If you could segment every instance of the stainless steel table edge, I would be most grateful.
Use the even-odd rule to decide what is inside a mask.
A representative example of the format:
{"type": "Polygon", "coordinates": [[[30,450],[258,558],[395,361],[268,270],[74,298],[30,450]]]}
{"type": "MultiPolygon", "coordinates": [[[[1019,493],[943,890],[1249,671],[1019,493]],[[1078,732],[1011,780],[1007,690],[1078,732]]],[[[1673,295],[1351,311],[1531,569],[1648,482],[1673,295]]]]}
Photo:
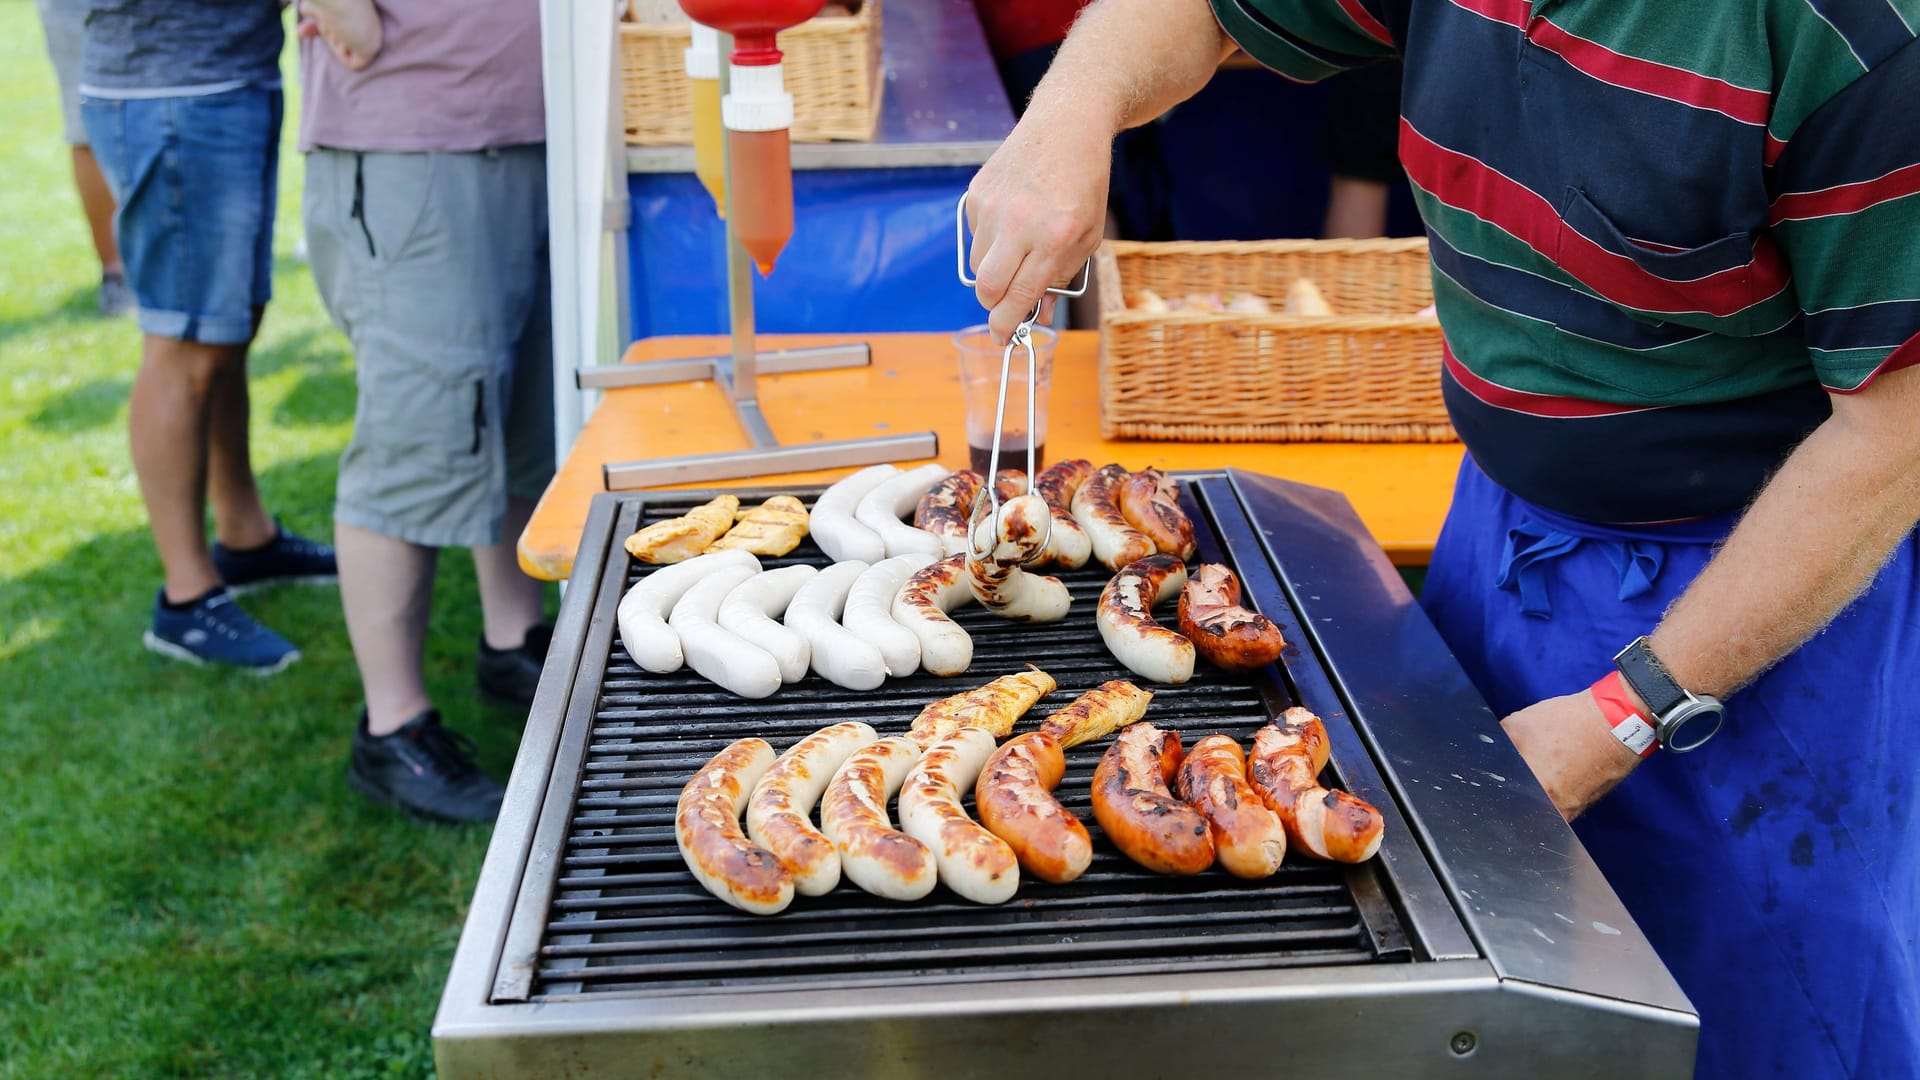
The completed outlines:
{"type": "MultiPolygon", "coordinates": [[[[572,696],[582,653],[561,648],[548,654],[506,789],[545,790],[554,762],[566,703],[572,696]]],[[[436,1030],[444,1018],[487,1005],[484,995],[470,1001],[456,996],[463,987],[485,992],[495,984],[495,966],[512,912],[512,905],[476,902],[468,911],[435,1021],[436,1030]]],[[[494,826],[473,895],[477,898],[517,896],[542,808],[537,799],[518,803],[508,800],[494,826]]],[[[608,556],[608,520],[618,512],[618,501],[603,495],[594,498],[582,532],[583,539],[573,566],[576,579],[593,582],[601,578],[608,556]]],[[[596,603],[595,589],[567,589],[555,622],[554,636],[561,640],[581,640],[596,603]]]]}

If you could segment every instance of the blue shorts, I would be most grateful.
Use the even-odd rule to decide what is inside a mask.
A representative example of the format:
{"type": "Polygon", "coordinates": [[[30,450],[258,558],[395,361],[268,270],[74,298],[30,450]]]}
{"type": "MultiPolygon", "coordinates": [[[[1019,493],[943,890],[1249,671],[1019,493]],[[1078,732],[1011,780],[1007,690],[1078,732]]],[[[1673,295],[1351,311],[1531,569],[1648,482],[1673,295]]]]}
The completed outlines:
{"type": "MultiPolygon", "coordinates": [[[[1740,1080],[1776,1075],[1896,1080],[1920,1077],[1920,803],[1913,797],[1920,774],[1920,537],[1911,533],[1869,590],[1819,634],[1727,701],[1725,728],[1694,754],[1657,753],[1575,823],[1576,832],[1701,1014],[1698,1078],[1740,1080]]],[[[1616,528],[1569,520],[1502,490],[1467,459],[1422,593],[1421,602],[1495,711],[1503,715],[1548,697],[1579,691],[1610,670],[1614,651],[1654,626],[1736,523],[1733,513],[1677,525],[1616,528]]]]}
{"type": "Polygon", "coordinates": [[[91,147],[118,205],[114,224],[129,283],[139,300],[139,327],[149,335],[216,345],[244,345],[253,337],[255,312],[269,302],[282,99],[279,89],[247,87],[208,95],[122,99],[82,98],[81,111],[91,147]]]}

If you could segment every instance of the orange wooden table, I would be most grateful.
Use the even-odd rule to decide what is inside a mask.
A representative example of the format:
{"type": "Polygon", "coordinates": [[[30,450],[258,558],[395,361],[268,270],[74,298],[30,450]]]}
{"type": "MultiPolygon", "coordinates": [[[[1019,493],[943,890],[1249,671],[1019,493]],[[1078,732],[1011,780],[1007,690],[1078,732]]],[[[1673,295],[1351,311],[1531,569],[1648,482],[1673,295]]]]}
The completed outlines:
{"type": "MultiPolygon", "coordinates": [[[[1055,354],[1046,460],[1080,458],[1138,469],[1200,470],[1234,467],[1343,491],[1395,564],[1422,565],[1428,560],[1445,514],[1462,451],[1460,444],[1204,443],[1105,440],[1100,436],[1096,332],[1076,331],[1063,334],[1055,354]]],[[[941,464],[961,469],[969,461],[956,358],[947,334],[876,334],[868,335],[767,335],[758,342],[762,349],[868,341],[874,358],[869,368],[761,376],[758,383],[761,406],[779,439],[792,443],[933,430],[939,434],[941,464]]],[[[607,391],[547,490],[517,547],[522,567],[537,579],[558,580],[568,577],[592,496],[604,490],[601,467],[607,463],[751,448],[719,386],[710,381],[607,391]]],[[[729,342],[721,337],[643,339],[628,349],[626,362],[724,354],[729,342]]],[[[824,483],[850,472],[846,469],[689,486],[763,486],[824,483]]]]}

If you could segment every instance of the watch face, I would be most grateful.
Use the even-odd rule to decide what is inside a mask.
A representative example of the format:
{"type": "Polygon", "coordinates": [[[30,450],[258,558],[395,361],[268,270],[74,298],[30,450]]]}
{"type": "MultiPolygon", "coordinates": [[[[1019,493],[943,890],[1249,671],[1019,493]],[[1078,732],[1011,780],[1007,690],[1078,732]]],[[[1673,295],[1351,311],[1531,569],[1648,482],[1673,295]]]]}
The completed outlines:
{"type": "Polygon", "coordinates": [[[1694,701],[1684,705],[1662,726],[1661,741],[1666,748],[1674,752],[1685,752],[1697,749],[1717,733],[1724,719],[1723,707],[1718,702],[1694,701]]]}

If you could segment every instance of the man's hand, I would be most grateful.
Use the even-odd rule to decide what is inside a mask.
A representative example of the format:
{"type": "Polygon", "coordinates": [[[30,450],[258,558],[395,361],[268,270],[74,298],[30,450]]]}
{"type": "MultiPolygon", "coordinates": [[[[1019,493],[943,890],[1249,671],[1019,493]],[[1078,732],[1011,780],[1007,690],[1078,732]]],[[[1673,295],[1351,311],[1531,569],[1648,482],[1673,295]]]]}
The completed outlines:
{"type": "Polygon", "coordinates": [[[994,340],[1004,343],[1018,324],[1032,315],[1044,296],[1041,319],[1050,317],[1055,297],[1045,295],[1045,288],[1075,278],[1103,235],[1109,182],[1112,131],[1041,128],[1024,120],[976,175],[968,190],[967,211],[974,237],[970,265],[977,279],[976,296],[988,313],[994,340]]]}
{"type": "Polygon", "coordinates": [[[1625,778],[1641,759],[1614,737],[1600,707],[1587,690],[1549,699],[1507,716],[1501,724],[1564,817],[1571,821],[1625,778]]]}
{"type": "MultiPolygon", "coordinates": [[[[1016,128],[971,183],[966,208],[975,235],[971,257],[979,302],[990,311],[989,322],[994,338],[1003,344],[1018,324],[1034,312],[1049,285],[1064,285],[1077,276],[1104,232],[1112,140],[1119,131],[1151,120],[1204,87],[1231,46],[1206,0],[1096,0],[1081,13],[1016,128]]],[[[1040,310],[1043,318],[1051,314],[1050,298],[1040,310]]]]}
{"type": "Polygon", "coordinates": [[[383,30],[381,20],[373,0],[300,0],[297,33],[300,38],[320,37],[325,41],[336,58],[349,69],[357,71],[366,67],[376,57],[383,45],[383,30]]]}

